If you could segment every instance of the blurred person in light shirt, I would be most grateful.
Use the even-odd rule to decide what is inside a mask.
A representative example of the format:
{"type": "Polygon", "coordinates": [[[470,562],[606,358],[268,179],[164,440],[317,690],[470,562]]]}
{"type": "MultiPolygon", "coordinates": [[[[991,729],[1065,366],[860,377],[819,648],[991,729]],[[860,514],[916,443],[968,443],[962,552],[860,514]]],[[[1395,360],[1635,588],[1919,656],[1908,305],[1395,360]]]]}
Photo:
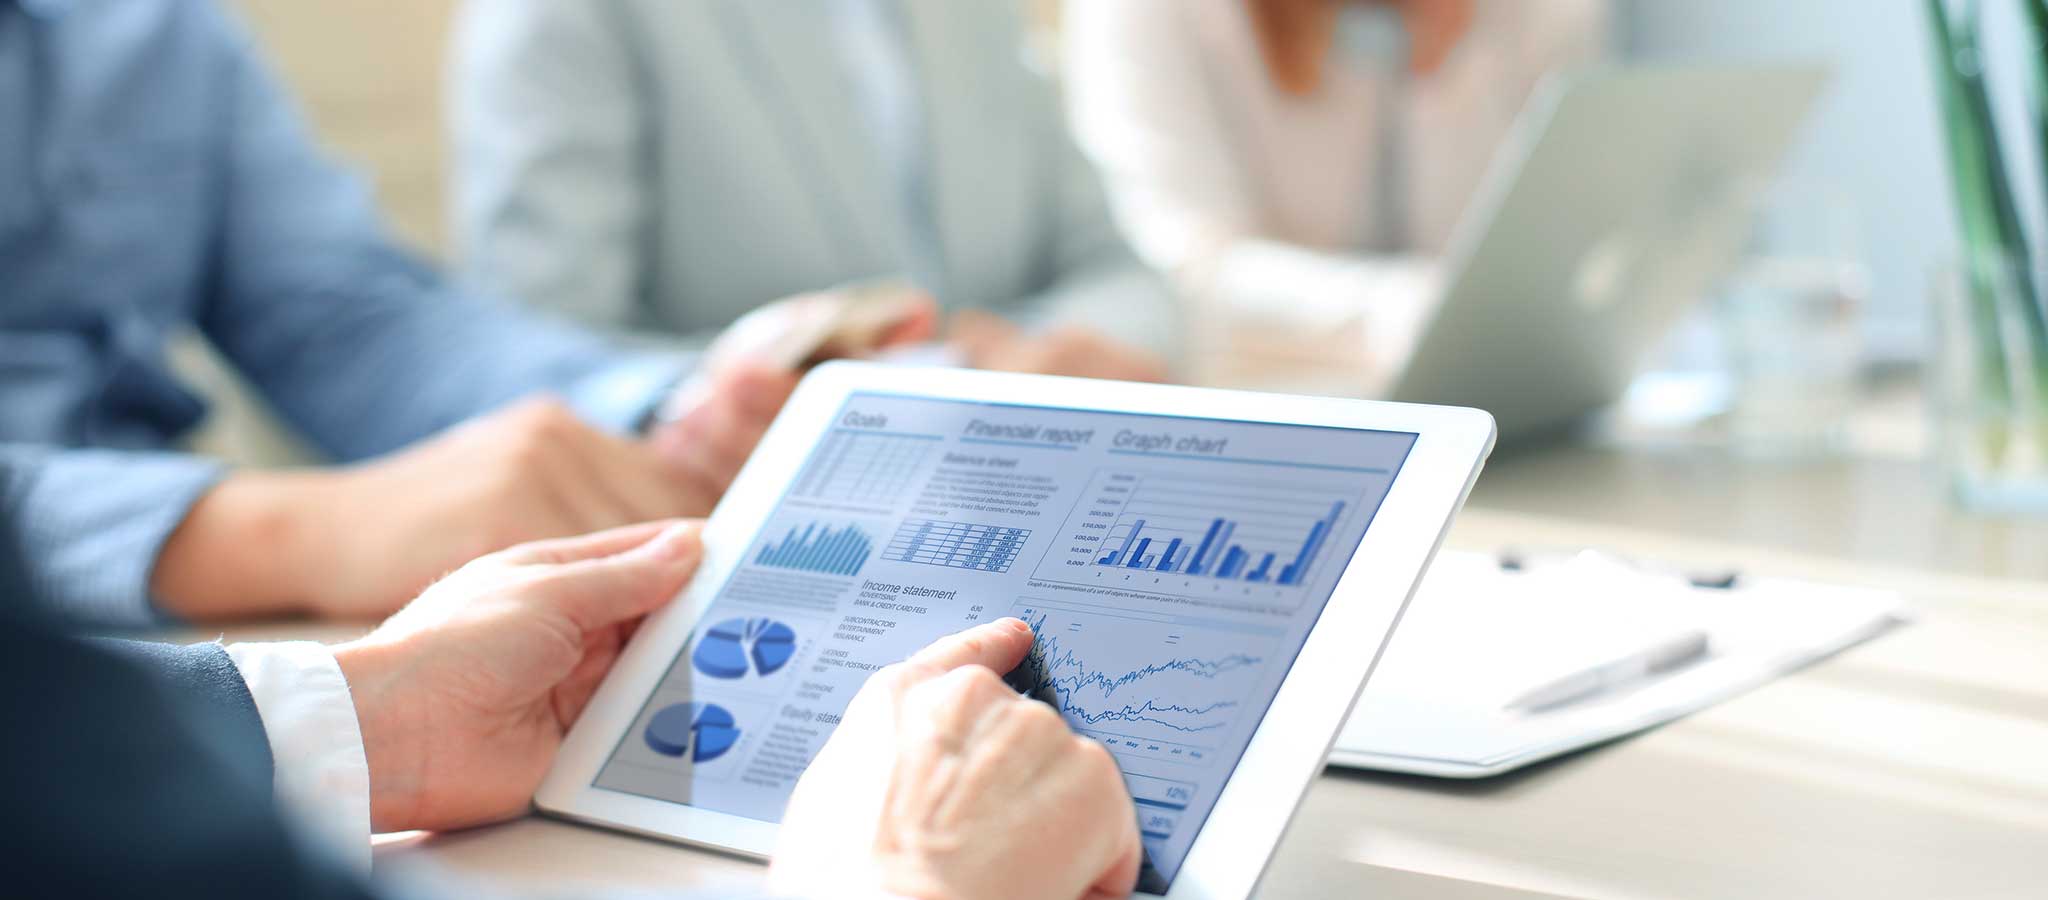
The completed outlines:
{"type": "Polygon", "coordinates": [[[1134,256],[1113,221],[1097,173],[1073,144],[1052,83],[1024,59],[1025,29],[1014,3],[941,0],[780,0],[770,3],[677,3],[634,0],[466,0],[450,57],[453,216],[459,266],[470,281],[500,295],[657,344],[692,348],[764,303],[847,283],[901,280],[931,295],[948,315],[946,358],[980,368],[1133,380],[1160,380],[1178,346],[1180,309],[1157,274],[1134,256]]]}

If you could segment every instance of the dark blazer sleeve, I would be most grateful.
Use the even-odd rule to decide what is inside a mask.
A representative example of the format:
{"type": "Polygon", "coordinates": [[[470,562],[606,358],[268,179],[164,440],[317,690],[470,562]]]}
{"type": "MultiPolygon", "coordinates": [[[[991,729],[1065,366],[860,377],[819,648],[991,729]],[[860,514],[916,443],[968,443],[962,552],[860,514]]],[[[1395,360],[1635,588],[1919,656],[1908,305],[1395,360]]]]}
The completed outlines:
{"type": "MultiPolygon", "coordinates": [[[[361,898],[371,896],[363,883],[293,838],[273,804],[269,748],[252,700],[231,661],[219,646],[176,647],[78,639],[47,620],[28,592],[18,542],[6,517],[0,517],[0,721],[6,724],[0,750],[0,874],[9,896],[224,898],[250,897],[361,898]]],[[[0,464],[0,489],[11,474],[0,464]]]]}
{"type": "MultiPolygon", "coordinates": [[[[16,609],[0,610],[0,720],[9,723],[0,756],[0,880],[8,897],[150,897],[155,900],[306,898],[310,900],[404,900],[482,896],[474,887],[417,874],[414,883],[368,883],[294,839],[270,800],[267,748],[258,759],[240,731],[249,725],[210,681],[232,666],[217,647],[183,648],[167,657],[154,649],[75,639],[21,619],[16,609]],[[193,684],[204,699],[189,703],[193,684]]],[[[766,900],[754,893],[707,892],[682,895],[693,900],[766,900]]],[[[0,600],[15,599],[5,585],[4,560],[0,560],[0,600]]]]}
{"type": "Polygon", "coordinates": [[[10,889],[33,887],[24,896],[282,897],[349,898],[370,896],[344,869],[295,841],[272,802],[269,751],[245,691],[236,698],[215,682],[234,667],[218,647],[145,649],[81,640],[17,620],[0,625],[0,721],[9,722],[10,736],[0,743],[0,781],[6,784],[0,852],[10,889]]]}
{"type": "Polygon", "coordinates": [[[128,640],[98,639],[89,641],[94,647],[143,671],[164,691],[176,694],[189,706],[204,708],[208,730],[199,737],[216,746],[222,754],[235,760],[239,768],[258,780],[267,794],[276,765],[257,707],[244,679],[224,648],[216,642],[188,646],[128,640]]]}

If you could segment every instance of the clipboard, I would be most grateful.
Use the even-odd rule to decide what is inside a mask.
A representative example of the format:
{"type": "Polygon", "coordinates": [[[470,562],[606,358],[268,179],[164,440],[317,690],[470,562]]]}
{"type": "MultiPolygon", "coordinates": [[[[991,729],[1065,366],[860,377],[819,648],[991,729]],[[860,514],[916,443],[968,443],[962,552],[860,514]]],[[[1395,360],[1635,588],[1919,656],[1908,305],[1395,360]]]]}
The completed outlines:
{"type": "Polygon", "coordinates": [[[1490,554],[1445,551],[1433,565],[1329,755],[1330,764],[1344,767],[1464,779],[1488,777],[1673,721],[1861,643],[1910,620],[1903,596],[1890,591],[1790,579],[1743,577],[1723,587],[1701,587],[1662,572],[1569,566],[1538,573],[1508,571],[1490,554]],[[1591,655],[1612,649],[1587,640],[1589,632],[1614,633],[1615,615],[1633,615],[1635,633],[1654,636],[1677,624],[1705,631],[1707,650],[1691,663],[1599,694],[1540,710],[1510,710],[1510,698],[1528,692],[1528,675],[1558,661],[1592,665],[1591,655]],[[1500,641],[1481,636],[1511,633],[1515,641],[1556,650],[1552,663],[1501,664],[1500,641]]]}

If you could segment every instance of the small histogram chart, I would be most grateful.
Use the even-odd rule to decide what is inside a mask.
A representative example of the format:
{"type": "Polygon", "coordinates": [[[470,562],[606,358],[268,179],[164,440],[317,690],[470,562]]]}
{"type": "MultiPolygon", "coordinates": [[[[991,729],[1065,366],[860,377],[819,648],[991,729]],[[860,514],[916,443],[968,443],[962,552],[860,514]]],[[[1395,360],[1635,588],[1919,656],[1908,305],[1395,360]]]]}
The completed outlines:
{"type": "Polygon", "coordinates": [[[782,537],[766,539],[753,556],[756,565],[848,577],[857,574],[868,558],[873,547],[872,539],[856,525],[848,524],[836,527],[822,522],[811,522],[800,527],[792,526],[782,537]]]}
{"type": "Polygon", "coordinates": [[[1357,510],[1357,500],[1316,486],[1208,480],[1107,471],[1098,473],[1068,524],[1070,545],[1065,553],[1049,554],[1036,575],[1069,582],[1087,570],[1144,572],[1288,588],[1304,586],[1327,556],[1333,537],[1357,510]]]}
{"type": "Polygon", "coordinates": [[[1114,752],[1204,766],[1253,691],[1264,679],[1276,635],[1252,627],[1198,622],[1133,611],[1110,610],[1024,599],[1009,613],[1028,623],[1038,637],[1033,650],[1012,676],[1013,684],[1026,693],[1056,705],[1074,728],[1106,742],[1114,752]]]}
{"type": "Polygon", "coordinates": [[[1032,532],[1024,528],[924,519],[909,519],[904,521],[882,553],[882,559],[995,573],[1007,573],[1032,532]]]}
{"type": "Polygon", "coordinates": [[[814,500],[888,506],[903,496],[926,459],[942,440],[935,436],[857,431],[841,428],[831,432],[813,454],[792,488],[792,495],[814,500]]]}

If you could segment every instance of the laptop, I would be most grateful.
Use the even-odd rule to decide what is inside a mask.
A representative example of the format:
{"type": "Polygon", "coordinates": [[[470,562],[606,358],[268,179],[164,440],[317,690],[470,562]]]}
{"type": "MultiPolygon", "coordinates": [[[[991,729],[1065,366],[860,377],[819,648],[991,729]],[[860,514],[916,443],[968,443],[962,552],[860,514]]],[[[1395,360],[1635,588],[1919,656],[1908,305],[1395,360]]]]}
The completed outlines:
{"type": "Polygon", "coordinates": [[[1445,286],[1383,396],[1390,400],[1481,408],[1495,415],[1502,443],[1562,432],[1620,397],[1648,352],[1728,267],[1748,236],[1752,212],[1827,80],[1821,66],[1617,67],[1557,75],[1540,86],[1488,171],[1445,253],[1445,286]]]}

